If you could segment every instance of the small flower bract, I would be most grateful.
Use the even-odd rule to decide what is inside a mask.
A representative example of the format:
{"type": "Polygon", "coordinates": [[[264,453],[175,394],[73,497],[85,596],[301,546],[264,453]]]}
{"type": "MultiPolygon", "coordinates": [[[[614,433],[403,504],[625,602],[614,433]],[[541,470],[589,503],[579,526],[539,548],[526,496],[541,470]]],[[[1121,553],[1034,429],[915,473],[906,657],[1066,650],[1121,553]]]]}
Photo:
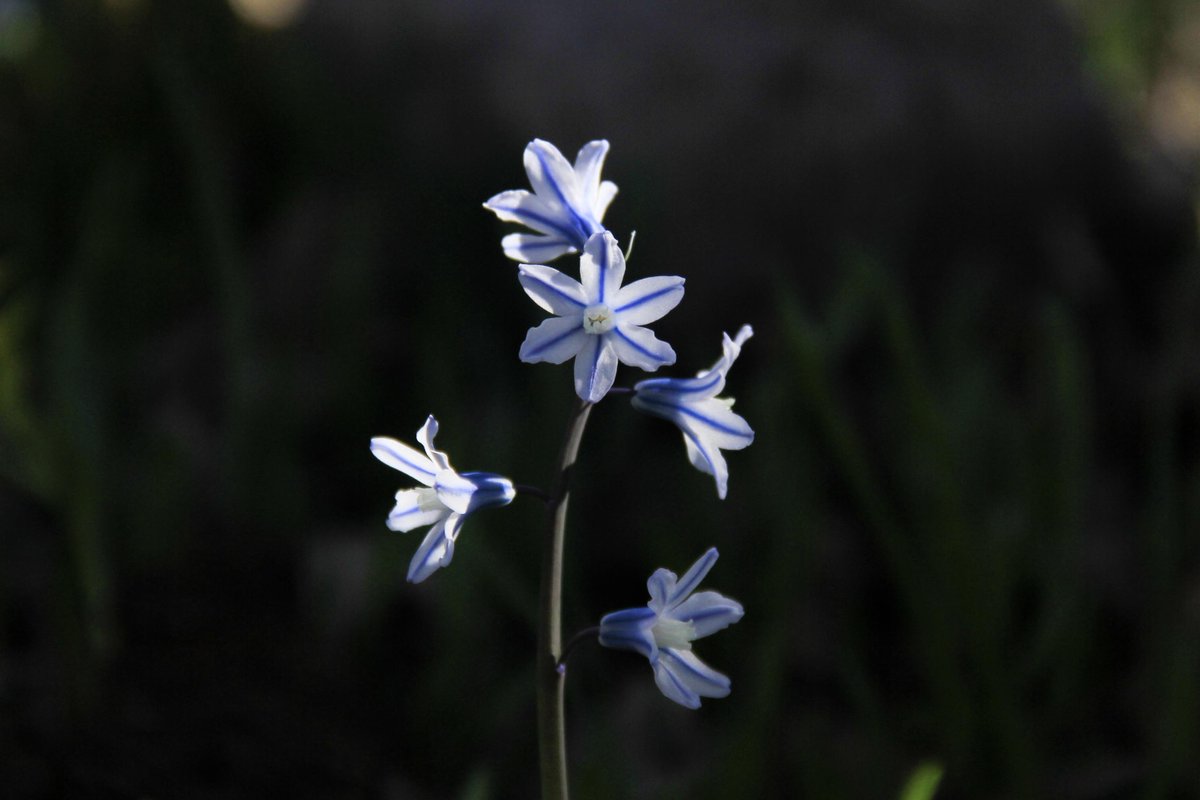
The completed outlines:
{"type": "Polygon", "coordinates": [[[677,276],[661,276],[642,279],[622,287],[626,261],[614,237],[605,230],[589,238],[580,257],[580,282],[546,265],[521,264],[518,279],[528,295],[543,309],[555,315],[529,331],[519,351],[521,361],[559,363],[575,358],[574,381],[577,395],[587,402],[599,402],[612,386],[619,361],[650,372],[675,362],[675,351],[642,325],[658,320],[678,304],[684,293],[684,279],[677,276]]]}
{"type": "Polygon", "coordinates": [[[604,646],[635,651],[647,657],[653,669],[657,686],[668,699],[694,710],[701,705],[701,697],[721,698],[730,694],[730,680],[704,663],[691,650],[692,641],[709,635],[739,621],[745,612],[739,603],[713,591],[693,592],[719,558],[716,548],[711,548],[678,580],[674,572],[659,568],[647,582],[651,598],[646,607],[633,608],[607,614],[601,619],[599,641],[604,646]]]}
{"type": "Polygon", "coordinates": [[[394,439],[378,436],[371,440],[371,450],[379,460],[422,484],[422,488],[400,490],[395,496],[396,504],[386,521],[389,529],[405,532],[428,525],[432,526],[411,561],[407,577],[410,582],[419,583],[441,567],[447,566],[451,561],[456,540],[464,520],[469,514],[481,508],[507,505],[516,495],[513,484],[506,478],[491,473],[471,472],[459,474],[451,467],[446,453],[434,449],[434,438],[438,430],[437,422],[431,414],[417,434],[417,439],[425,450],[424,454],[394,439]]]}

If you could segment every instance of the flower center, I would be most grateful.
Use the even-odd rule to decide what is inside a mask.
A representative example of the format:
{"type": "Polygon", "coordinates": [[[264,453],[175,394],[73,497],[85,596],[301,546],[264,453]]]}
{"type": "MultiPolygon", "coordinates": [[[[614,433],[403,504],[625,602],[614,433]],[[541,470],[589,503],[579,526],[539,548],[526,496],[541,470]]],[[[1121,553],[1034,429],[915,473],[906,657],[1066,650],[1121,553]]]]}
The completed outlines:
{"type": "Polygon", "coordinates": [[[587,307],[583,313],[582,325],[585,331],[590,334],[602,334],[611,331],[615,325],[615,316],[611,309],[605,304],[595,304],[587,307]]]}
{"type": "Polygon", "coordinates": [[[422,511],[440,510],[445,509],[445,505],[439,500],[436,489],[431,487],[418,487],[415,491],[417,492],[418,506],[422,511]]]}
{"type": "Polygon", "coordinates": [[[687,650],[691,650],[691,641],[696,637],[694,625],[690,622],[666,618],[660,618],[654,625],[651,631],[657,646],[668,648],[687,650]]]}

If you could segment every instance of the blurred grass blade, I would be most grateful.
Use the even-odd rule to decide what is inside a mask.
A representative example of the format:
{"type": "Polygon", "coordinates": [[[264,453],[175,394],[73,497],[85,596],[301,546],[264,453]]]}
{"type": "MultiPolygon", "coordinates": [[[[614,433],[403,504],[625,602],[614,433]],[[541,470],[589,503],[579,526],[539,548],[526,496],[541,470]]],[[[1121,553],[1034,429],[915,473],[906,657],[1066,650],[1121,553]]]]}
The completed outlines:
{"type": "Polygon", "coordinates": [[[937,762],[927,761],[918,765],[903,788],[899,796],[899,800],[932,800],[938,788],[945,768],[937,762]]]}

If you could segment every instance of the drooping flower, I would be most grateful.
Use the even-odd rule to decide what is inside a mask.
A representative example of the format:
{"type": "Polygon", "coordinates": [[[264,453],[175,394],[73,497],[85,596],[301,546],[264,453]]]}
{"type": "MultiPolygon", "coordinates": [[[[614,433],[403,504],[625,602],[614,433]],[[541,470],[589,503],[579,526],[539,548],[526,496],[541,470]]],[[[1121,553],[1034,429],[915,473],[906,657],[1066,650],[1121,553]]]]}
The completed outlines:
{"type": "Polygon", "coordinates": [[[754,433],[744,418],[732,411],[733,399],[715,397],[724,387],[727,373],[738,356],[744,342],[754,334],[751,327],[744,324],[734,339],[723,333],[723,355],[710,369],[699,372],[695,378],[686,379],[672,378],[647,379],[636,384],[632,404],[637,409],[673,422],[682,432],[689,459],[696,468],[714,477],[719,498],[724,499],[727,493],[728,467],[721,450],[736,450],[746,448],[754,440],[754,433]]]}
{"type": "Polygon", "coordinates": [[[598,402],[608,391],[614,382],[618,361],[650,372],[675,362],[676,355],[670,345],[657,339],[645,325],[662,317],[678,304],[684,293],[684,278],[676,276],[661,276],[642,279],[622,287],[626,262],[614,237],[606,230],[589,237],[580,260],[581,283],[546,265],[521,264],[518,279],[528,295],[543,309],[557,315],[529,330],[518,355],[527,363],[547,362],[558,364],[575,357],[574,379],[576,394],[585,401],[598,402]]]}
{"type": "Polygon", "coordinates": [[[502,241],[504,252],[510,259],[526,262],[544,263],[566,253],[581,251],[591,236],[603,230],[601,223],[608,206],[617,192],[617,186],[610,181],[601,181],[600,176],[609,145],[605,140],[590,141],[581,148],[573,167],[555,146],[543,140],[535,139],[524,150],[524,165],[534,192],[514,190],[498,193],[483,204],[503,221],[519,223],[538,232],[537,234],[515,233],[505,236],[502,241]]]}
{"type": "Polygon", "coordinates": [[[515,496],[516,492],[510,480],[495,474],[478,472],[457,473],[451,466],[445,453],[434,449],[434,438],[438,430],[438,422],[431,414],[415,437],[425,450],[424,454],[394,439],[383,437],[371,438],[371,451],[379,460],[422,484],[421,488],[399,490],[395,496],[396,505],[389,515],[387,525],[391,530],[405,532],[428,525],[432,526],[410,562],[407,580],[418,584],[439,568],[449,565],[463,521],[471,513],[481,508],[507,505],[515,496]]]}
{"type": "Polygon", "coordinates": [[[727,676],[712,669],[692,652],[691,643],[739,621],[745,612],[739,603],[714,591],[693,592],[719,558],[716,548],[710,548],[679,580],[672,571],[661,568],[654,572],[647,583],[651,598],[646,607],[627,609],[607,614],[600,621],[599,641],[604,646],[635,651],[647,657],[653,669],[657,686],[668,699],[692,709],[699,708],[702,697],[720,698],[730,694],[730,682],[727,676]]]}

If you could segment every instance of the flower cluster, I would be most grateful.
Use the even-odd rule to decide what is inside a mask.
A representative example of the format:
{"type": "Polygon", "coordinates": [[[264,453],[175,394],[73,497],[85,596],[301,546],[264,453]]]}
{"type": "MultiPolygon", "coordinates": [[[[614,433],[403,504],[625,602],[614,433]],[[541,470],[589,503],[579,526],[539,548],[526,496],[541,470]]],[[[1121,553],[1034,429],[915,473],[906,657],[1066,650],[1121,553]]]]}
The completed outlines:
{"type": "MultiPolygon", "coordinates": [[[[530,299],[550,316],[528,331],[518,353],[521,362],[561,364],[573,359],[574,392],[586,404],[597,403],[611,392],[621,363],[651,373],[676,362],[675,350],[646,327],[674,309],[683,298],[685,278],[673,275],[645,277],[626,283],[626,257],[613,234],[602,223],[618,188],[600,176],[610,145],[601,139],[585,144],[572,165],[552,144],[536,138],[524,150],[524,165],[532,190],[504,190],[483,204],[502,221],[519,224],[530,231],[506,234],[501,243],[505,256],[518,262],[517,280],[530,299]],[[546,264],[565,255],[578,255],[578,279],[546,264]]],[[[649,579],[649,604],[604,615],[599,626],[599,641],[603,646],[634,650],[649,659],[657,686],[667,698],[689,708],[698,708],[702,697],[724,697],[730,692],[730,679],[707,666],[691,650],[692,642],[737,622],[743,615],[742,605],[713,591],[694,592],[719,557],[712,547],[681,577],[659,568],[649,579]]],[[[518,493],[510,479],[491,473],[454,471],[446,454],[433,448],[438,423],[431,415],[416,436],[425,453],[388,437],[371,439],[374,456],[421,485],[399,490],[386,525],[397,532],[430,526],[410,565],[407,579],[416,584],[450,563],[464,519],[478,509],[508,505],[518,493]]],[[[649,378],[624,389],[634,409],[673,423],[682,433],[688,459],[697,469],[713,477],[719,499],[727,497],[728,467],[722,451],[746,448],[755,436],[746,420],[732,411],[732,399],[721,397],[729,371],[753,332],[747,324],[733,337],[723,333],[722,357],[692,378],[649,378]]]]}

